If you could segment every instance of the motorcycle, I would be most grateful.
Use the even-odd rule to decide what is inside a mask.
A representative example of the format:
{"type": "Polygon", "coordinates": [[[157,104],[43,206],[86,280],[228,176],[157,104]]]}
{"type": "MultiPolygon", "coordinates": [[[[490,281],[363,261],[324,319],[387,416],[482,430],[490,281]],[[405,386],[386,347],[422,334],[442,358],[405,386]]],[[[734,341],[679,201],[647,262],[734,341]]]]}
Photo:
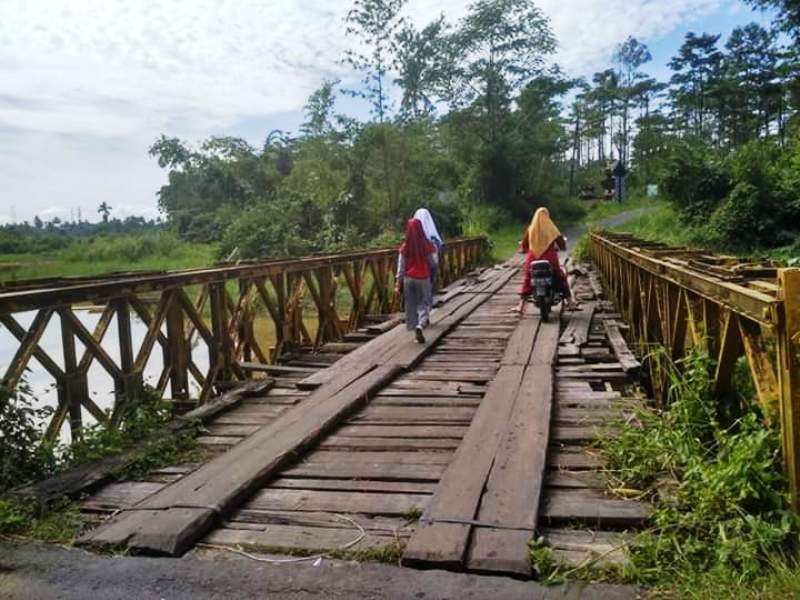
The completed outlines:
{"type": "Polygon", "coordinates": [[[530,262],[530,272],[532,292],[530,300],[539,308],[541,321],[547,322],[552,307],[563,300],[564,296],[563,291],[556,284],[552,265],[547,260],[538,260],[530,262]]]}

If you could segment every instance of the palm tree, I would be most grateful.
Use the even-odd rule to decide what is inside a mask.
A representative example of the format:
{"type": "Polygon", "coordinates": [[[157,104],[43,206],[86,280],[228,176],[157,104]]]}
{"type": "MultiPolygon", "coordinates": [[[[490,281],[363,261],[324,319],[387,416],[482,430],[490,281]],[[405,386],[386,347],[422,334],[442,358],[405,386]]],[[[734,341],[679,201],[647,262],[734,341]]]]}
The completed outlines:
{"type": "Polygon", "coordinates": [[[97,212],[102,214],[103,223],[107,223],[109,218],[112,207],[103,201],[98,208],[97,212]]]}

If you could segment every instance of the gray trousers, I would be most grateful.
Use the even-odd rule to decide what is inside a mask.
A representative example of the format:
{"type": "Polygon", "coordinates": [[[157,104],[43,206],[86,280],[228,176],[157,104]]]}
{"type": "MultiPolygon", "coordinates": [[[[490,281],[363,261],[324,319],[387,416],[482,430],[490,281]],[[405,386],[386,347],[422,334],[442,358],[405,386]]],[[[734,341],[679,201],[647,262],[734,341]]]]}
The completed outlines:
{"type": "Polygon", "coordinates": [[[419,279],[407,277],[403,280],[406,321],[406,329],[412,330],[419,326],[423,328],[427,327],[429,324],[431,305],[430,301],[431,295],[431,283],[429,279],[419,279]]]}

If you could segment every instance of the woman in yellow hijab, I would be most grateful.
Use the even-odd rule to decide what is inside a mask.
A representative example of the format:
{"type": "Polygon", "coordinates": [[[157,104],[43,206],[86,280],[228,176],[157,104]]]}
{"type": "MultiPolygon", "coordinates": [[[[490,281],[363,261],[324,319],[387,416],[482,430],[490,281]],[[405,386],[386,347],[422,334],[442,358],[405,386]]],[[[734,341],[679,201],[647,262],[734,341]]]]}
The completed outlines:
{"type": "Polygon", "coordinates": [[[547,260],[552,266],[555,279],[569,301],[569,307],[575,307],[575,302],[568,284],[567,277],[559,262],[558,250],[566,250],[566,240],[550,217],[548,209],[540,206],[536,211],[520,245],[520,251],[526,254],[523,272],[523,281],[520,293],[521,300],[517,310],[521,315],[525,312],[526,301],[532,292],[530,276],[530,263],[535,260],[547,260]]]}

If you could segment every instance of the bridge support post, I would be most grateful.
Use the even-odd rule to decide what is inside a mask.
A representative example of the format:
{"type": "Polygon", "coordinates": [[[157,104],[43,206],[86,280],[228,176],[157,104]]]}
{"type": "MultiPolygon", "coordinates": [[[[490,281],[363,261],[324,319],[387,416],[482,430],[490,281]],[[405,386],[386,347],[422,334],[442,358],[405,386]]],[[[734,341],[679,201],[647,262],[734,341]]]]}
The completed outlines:
{"type": "Polygon", "coordinates": [[[88,384],[86,374],[78,368],[74,330],[72,322],[66,313],[70,308],[59,310],[65,375],[63,379],[63,389],[59,395],[59,399],[66,405],[69,417],[70,429],[73,440],[80,439],[82,426],[82,407],[84,399],[88,397],[88,384]]]}
{"type": "Polygon", "coordinates": [[[232,378],[232,359],[231,342],[228,332],[228,314],[226,302],[227,293],[224,282],[210,284],[209,294],[211,311],[212,331],[215,347],[212,356],[213,369],[216,373],[216,382],[229,382],[232,378]]]}
{"type": "Polygon", "coordinates": [[[112,300],[116,315],[120,354],[120,369],[124,376],[115,383],[115,404],[112,416],[112,424],[118,425],[126,406],[141,396],[143,389],[143,381],[142,372],[134,370],[135,357],[133,347],[130,307],[130,303],[127,298],[122,297],[112,300]]]}
{"type": "Polygon", "coordinates": [[[778,276],[783,302],[782,314],[778,314],[778,383],[780,394],[780,409],[783,457],[791,495],[793,508],[800,509],[800,436],[800,268],[780,269],[778,276]]]}
{"type": "Polygon", "coordinates": [[[184,400],[189,398],[189,388],[188,371],[190,356],[190,348],[187,342],[184,325],[183,311],[181,305],[177,302],[172,302],[168,311],[166,319],[168,346],[168,358],[170,367],[171,396],[176,400],[184,400]]]}

